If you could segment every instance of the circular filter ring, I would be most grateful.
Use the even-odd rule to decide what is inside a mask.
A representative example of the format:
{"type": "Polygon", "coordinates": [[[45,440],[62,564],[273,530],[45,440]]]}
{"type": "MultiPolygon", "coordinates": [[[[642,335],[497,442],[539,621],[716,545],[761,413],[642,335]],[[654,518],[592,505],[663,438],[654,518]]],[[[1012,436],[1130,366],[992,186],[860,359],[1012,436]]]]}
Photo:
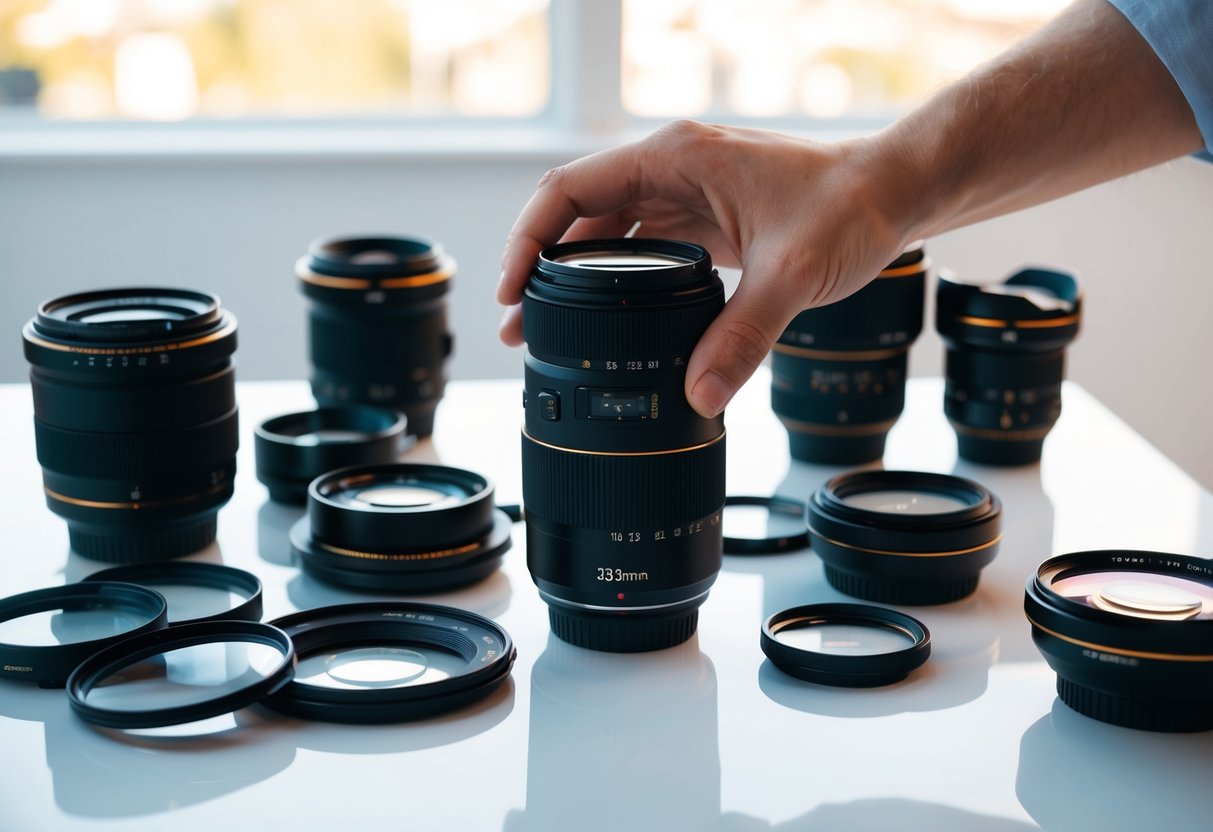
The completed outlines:
{"type": "Polygon", "coordinates": [[[279,628],[258,622],[240,621],[206,621],[172,626],[124,640],[93,655],[80,664],[67,680],[67,693],[71,707],[81,718],[95,725],[117,729],[150,728],[189,723],[232,712],[255,703],[274,693],[291,680],[295,667],[295,650],[290,638],[279,628]],[[87,702],[88,694],[104,680],[132,664],[179,649],[227,642],[240,642],[265,645],[277,649],[282,659],[267,673],[257,676],[241,687],[202,701],[189,704],[136,710],[106,708],[87,702]]]}
{"type": "Polygon", "coordinates": [[[723,550],[725,554],[773,554],[807,548],[809,544],[809,535],[805,517],[806,506],[803,502],[790,498],[775,495],[770,497],[748,496],[726,496],[724,505],[723,522],[724,527],[723,550]],[[769,514],[785,520],[795,517],[801,528],[796,532],[772,535],[761,538],[738,537],[729,535],[728,510],[730,506],[742,506],[766,508],[769,514]]]}
{"type": "Polygon", "coordinates": [[[824,685],[848,687],[873,687],[891,684],[902,680],[926,661],[930,653],[930,635],[925,625],[913,617],[891,609],[861,604],[832,603],[808,605],[787,609],[772,615],[762,624],[761,649],[775,666],[786,674],[802,680],[824,685]],[[895,633],[908,641],[908,645],[901,649],[865,654],[832,653],[795,646],[778,640],[777,635],[781,630],[806,628],[819,625],[842,625],[895,633]]]}
{"type": "MultiPolygon", "coordinates": [[[[353,724],[380,724],[423,719],[464,707],[490,694],[508,679],[517,653],[509,634],[492,620],[465,610],[445,606],[399,602],[384,602],[329,606],[292,614],[274,621],[295,643],[300,662],[333,651],[330,667],[339,670],[347,665],[339,660],[341,656],[355,660],[382,651],[425,657],[425,650],[437,650],[463,660],[465,671],[418,684],[394,685],[393,681],[412,682],[421,675],[388,680],[360,680],[358,688],[329,688],[294,680],[264,703],[268,708],[302,718],[353,724]]],[[[339,682],[351,682],[355,677],[336,674],[328,673],[339,682]]]]}
{"type": "Polygon", "coordinates": [[[262,583],[253,573],[223,564],[186,561],[162,561],[125,565],[101,570],[86,577],[83,581],[120,581],[144,586],[148,584],[182,586],[224,590],[243,597],[243,601],[224,611],[188,619],[174,619],[170,608],[169,624],[176,625],[206,621],[224,621],[229,620],[260,621],[263,613],[262,583]]]}
{"type": "Polygon", "coordinates": [[[390,408],[354,405],[346,405],[285,414],[268,419],[256,427],[254,436],[257,477],[267,488],[273,501],[302,506],[306,502],[308,485],[315,478],[330,471],[355,465],[391,463],[417,440],[406,435],[407,420],[405,414],[390,408]]]}
{"type": "Polygon", "coordinates": [[[0,600],[0,623],[43,612],[99,609],[110,608],[132,613],[144,619],[144,623],[111,636],[55,645],[28,645],[0,643],[0,677],[34,681],[44,687],[62,686],[76,667],[84,660],[101,650],[129,638],[164,628],[167,624],[167,601],[159,592],[136,584],[110,581],[95,581],[78,583],[26,592],[0,600]]]}

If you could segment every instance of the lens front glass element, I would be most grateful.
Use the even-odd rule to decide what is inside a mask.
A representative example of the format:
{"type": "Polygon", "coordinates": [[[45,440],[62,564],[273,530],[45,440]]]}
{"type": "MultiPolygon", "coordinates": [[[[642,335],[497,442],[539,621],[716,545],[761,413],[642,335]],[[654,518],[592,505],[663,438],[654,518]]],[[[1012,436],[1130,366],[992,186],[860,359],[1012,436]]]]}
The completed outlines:
{"type": "Polygon", "coordinates": [[[298,663],[295,679],[295,684],[342,690],[400,688],[430,684],[459,675],[467,669],[467,662],[460,656],[424,645],[402,646],[381,645],[360,647],[326,652],[301,658],[298,663]]]}
{"type": "Polygon", "coordinates": [[[271,674],[282,664],[283,656],[279,649],[257,642],[227,641],[208,643],[174,649],[125,665],[94,684],[83,696],[85,704],[113,711],[132,712],[197,705],[245,688],[271,674]]]}
{"type": "Polygon", "coordinates": [[[351,505],[360,503],[365,506],[390,508],[431,507],[435,508],[456,503],[465,496],[462,492],[444,490],[434,485],[412,485],[400,483],[383,483],[352,491],[345,495],[345,501],[351,505]]]}
{"type": "Polygon", "coordinates": [[[113,637],[129,632],[148,623],[149,617],[144,610],[124,609],[120,606],[107,604],[41,611],[0,622],[0,643],[34,647],[62,645],[113,637]]]}
{"type": "Polygon", "coordinates": [[[915,644],[915,639],[909,634],[899,629],[874,623],[870,624],[830,622],[815,618],[803,618],[786,621],[773,633],[776,641],[793,648],[821,654],[853,656],[869,656],[889,654],[910,648],[915,644]]]}
{"type": "Polygon", "coordinates": [[[683,265],[689,262],[683,259],[651,252],[605,251],[589,251],[572,253],[554,258],[553,262],[589,268],[618,269],[635,269],[658,268],[683,265]]]}
{"type": "Polygon", "coordinates": [[[1109,612],[1130,617],[1165,621],[1213,618],[1213,587],[1173,575],[1126,571],[1100,571],[1061,577],[1050,583],[1050,589],[1063,597],[1109,612]]]}
{"type": "Polygon", "coordinates": [[[842,502],[851,507],[879,513],[894,514],[928,515],[948,513],[967,508],[975,504],[972,500],[966,500],[954,495],[923,491],[890,489],[884,490],[859,492],[840,497],[842,502]]]}

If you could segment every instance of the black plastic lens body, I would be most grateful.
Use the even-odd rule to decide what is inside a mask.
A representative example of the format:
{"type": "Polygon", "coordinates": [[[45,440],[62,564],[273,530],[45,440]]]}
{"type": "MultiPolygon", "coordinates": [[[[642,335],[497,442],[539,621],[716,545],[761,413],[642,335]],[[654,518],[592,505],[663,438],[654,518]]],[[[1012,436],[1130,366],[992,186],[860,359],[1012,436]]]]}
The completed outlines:
{"type": "Polygon", "coordinates": [[[456,264],[438,244],[422,239],[395,237],[327,238],[314,241],[295,267],[304,295],[310,299],[309,332],[312,393],[322,407],[356,403],[394,407],[407,415],[409,433],[423,437],[431,434],[435,410],[445,390],[447,360],[452,353],[453,337],[447,326],[447,298],[456,264]]]}
{"type": "Polygon", "coordinates": [[[445,466],[416,464],[394,464],[345,468],[314,479],[308,490],[308,514],[290,530],[291,547],[306,572],[331,584],[367,591],[433,592],[473,583],[496,571],[511,543],[511,520],[493,505],[494,487],[486,478],[472,472],[445,466]]]}
{"type": "Polygon", "coordinates": [[[859,464],[882,458],[888,432],[903,411],[909,349],[922,330],[926,272],[930,266],[921,242],[907,250],[861,290],[839,302],[801,312],[789,324],[774,347],[771,359],[773,410],[788,430],[791,457],[816,464],[843,465],[859,464]]]}
{"type": "Polygon", "coordinates": [[[1103,721],[1138,729],[1174,732],[1213,729],[1213,561],[1185,555],[1133,550],[1105,550],[1066,554],[1046,560],[1026,583],[1025,608],[1035,643],[1057,675],[1057,689],[1061,701],[1078,712],[1103,721]]]}
{"type": "Polygon", "coordinates": [[[1041,269],[1027,269],[995,284],[969,285],[941,275],[937,292],[937,328],[946,345],[945,413],[957,433],[959,456],[974,462],[996,465],[1026,464],[1040,460],[1044,440],[1060,414],[1066,347],[1079,333],[1082,298],[1080,284],[1072,274],[1041,269]]]}
{"type": "Polygon", "coordinates": [[[879,470],[858,472],[833,478],[813,494],[808,507],[808,523],[814,551],[822,558],[826,578],[835,589],[857,598],[884,603],[919,605],[946,603],[965,597],[976,589],[980,571],[995,557],[1000,540],[1001,502],[977,482],[942,474],[879,470]]]}
{"type": "Polygon", "coordinates": [[[395,409],[352,405],[282,415],[263,422],[254,432],[257,478],[265,484],[273,501],[301,505],[306,502],[308,484],[315,478],[330,471],[351,466],[394,462],[409,442],[416,441],[405,436],[406,417],[395,409]]]}
{"type": "Polygon", "coordinates": [[[46,301],[23,329],[25,355],[31,365],[37,451],[49,508],[67,520],[72,549],[88,557],[113,563],[180,557],[208,546],[215,538],[216,514],[233,493],[238,433],[232,355],[236,347],[236,322],[213,295],[186,290],[159,288],[127,288],[83,293],[46,301]]]}
{"type": "Polygon", "coordinates": [[[464,610],[434,605],[384,602],[331,606],[292,614],[274,621],[294,642],[299,662],[295,679],[264,704],[273,709],[299,717],[345,723],[368,724],[398,722],[425,718],[460,708],[485,697],[508,679],[517,654],[511,639],[502,628],[487,618],[464,610]]]}
{"type": "Polygon", "coordinates": [[[705,420],[693,411],[684,395],[685,366],[694,346],[723,306],[723,286],[705,249],[684,242],[618,239],[560,244],[543,251],[523,299],[525,358],[525,423],[522,440],[524,499],[529,570],[549,610],[552,629],[558,637],[583,647],[620,652],[646,651],[676,645],[694,634],[698,610],[721,567],[725,456],[723,416],[705,420]]]}

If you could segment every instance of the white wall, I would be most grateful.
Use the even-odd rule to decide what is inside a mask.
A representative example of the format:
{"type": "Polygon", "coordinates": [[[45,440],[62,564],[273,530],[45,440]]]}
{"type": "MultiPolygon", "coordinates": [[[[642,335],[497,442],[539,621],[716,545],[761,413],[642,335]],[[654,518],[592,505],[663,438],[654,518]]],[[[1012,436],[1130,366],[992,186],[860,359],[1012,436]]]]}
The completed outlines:
{"type": "MultiPolygon", "coordinates": [[[[322,153],[296,156],[195,154],[152,157],[23,154],[0,159],[0,334],[0,382],[25,378],[18,332],[41,299],[75,290],[129,284],[190,286],[217,292],[240,320],[239,375],[243,379],[304,378],[304,306],[292,273],[293,263],[314,236],[375,231],[425,234],[441,241],[460,263],[452,303],[457,342],[452,374],[458,379],[520,375],[521,357],[495,339],[499,311],[492,298],[504,236],[542,171],[578,154],[570,149],[508,152],[322,153]]],[[[1084,333],[1072,349],[1069,373],[1208,487],[1213,487],[1213,327],[1213,165],[1184,160],[1041,207],[943,236],[928,243],[933,261],[974,278],[994,278],[1027,261],[1080,271],[1087,281],[1084,333]]],[[[931,331],[913,348],[912,371],[919,375],[940,373],[942,347],[931,331]]]]}

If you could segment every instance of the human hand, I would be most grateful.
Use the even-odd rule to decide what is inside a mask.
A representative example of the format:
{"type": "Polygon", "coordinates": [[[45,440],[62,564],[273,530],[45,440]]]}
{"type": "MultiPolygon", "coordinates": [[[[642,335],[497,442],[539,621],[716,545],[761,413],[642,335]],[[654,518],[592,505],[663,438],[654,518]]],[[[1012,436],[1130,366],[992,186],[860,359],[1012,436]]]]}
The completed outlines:
{"type": "Polygon", "coordinates": [[[710,126],[686,121],[674,122],[641,141],[595,154],[548,172],[515,223],[505,249],[497,300],[511,307],[502,323],[501,338],[510,345],[522,343],[520,301],[540,250],[559,241],[623,236],[639,220],[638,236],[676,239],[703,244],[718,265],[742,267],[742,278],[735,293],[701,339],[688,362],[685,391],[691,406],[704,417],[716,416],[759,365],[792,318],[802,310],[838,301],[862,287],[901,252],[912,235],[902,173],[867,140],[825,145],[765,131],[710,126]]]}

